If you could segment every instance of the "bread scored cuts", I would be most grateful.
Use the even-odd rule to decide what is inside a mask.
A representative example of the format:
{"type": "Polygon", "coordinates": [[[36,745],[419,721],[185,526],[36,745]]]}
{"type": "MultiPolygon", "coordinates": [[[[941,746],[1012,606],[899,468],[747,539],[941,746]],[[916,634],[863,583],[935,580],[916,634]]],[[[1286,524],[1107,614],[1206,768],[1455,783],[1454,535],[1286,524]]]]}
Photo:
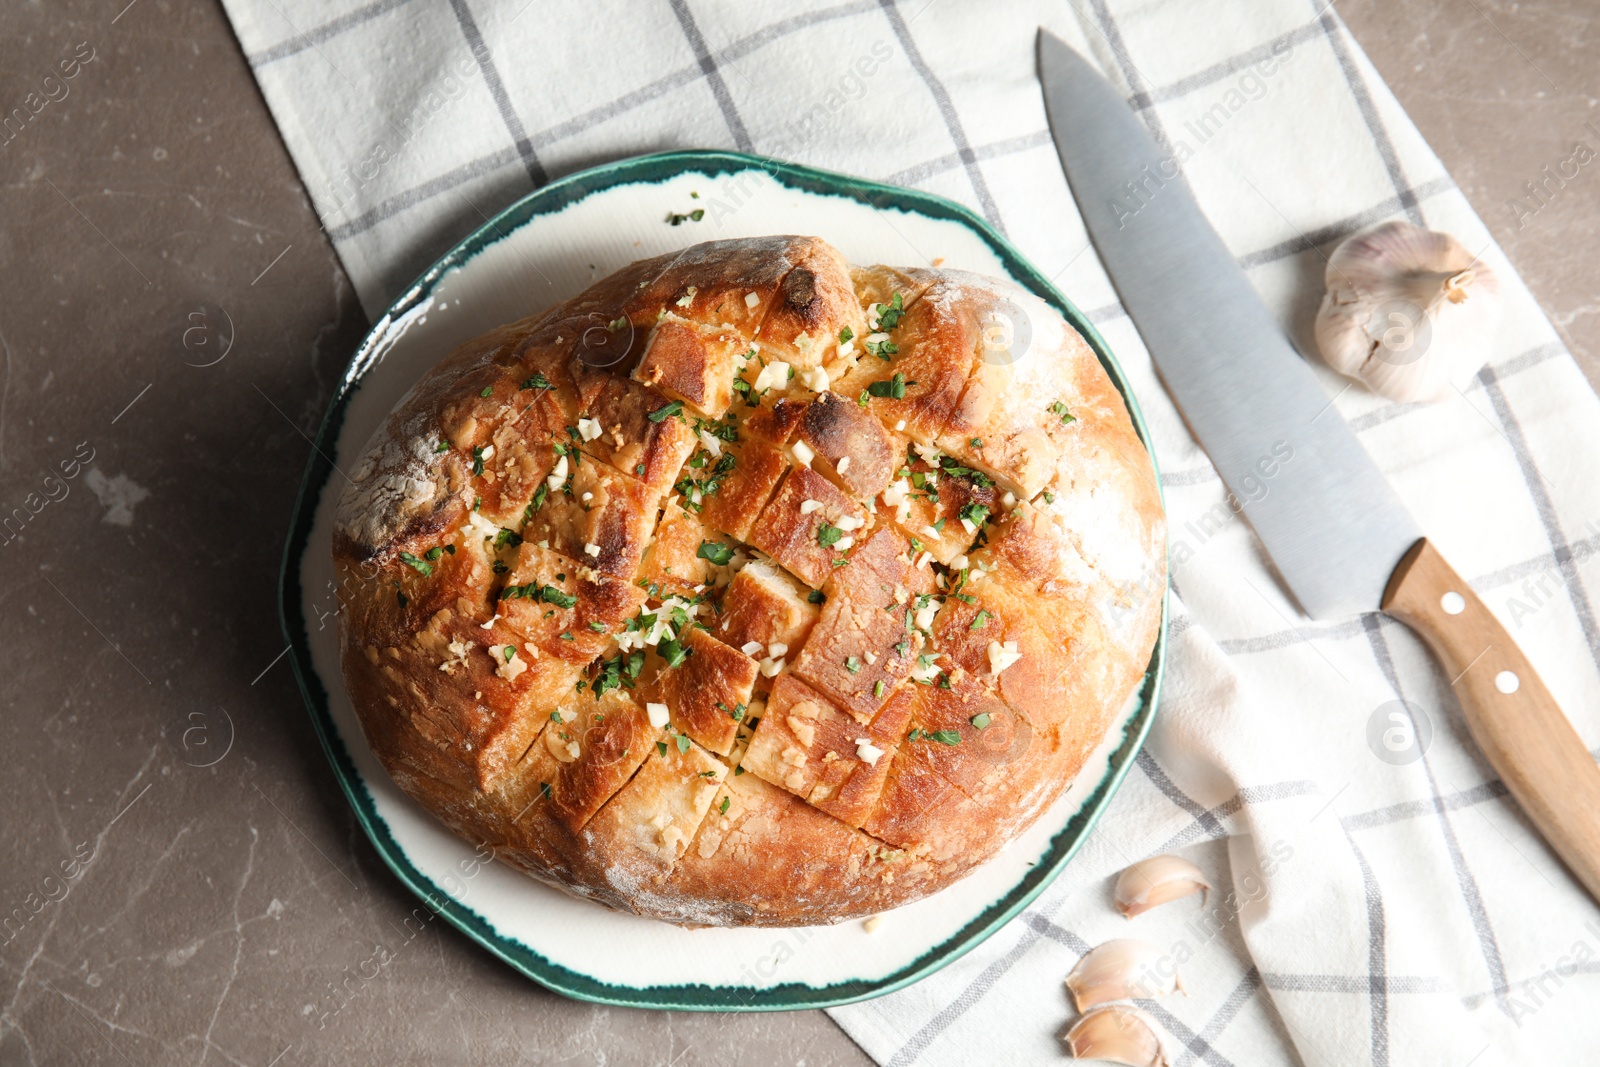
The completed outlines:
{"type": "Polygon", "coordinates": [[[817,925],[879,912],[947,887],[1024,830],[1066,789],[1142,679],[1158,634],[1165,577],[1165,525],[1153,469],[1120,396],[1086,342],[1048,305],[1011,284],[952,270],[852,266],[817,237],[777,236],[707,243],[630,265],[559,306],[488,332],[447,354],[398,404],[351,470],[334,522],[344,676],[370,745],[397,784],[460,836],[544,881],[612,907],[683,924],[817,925]]]}

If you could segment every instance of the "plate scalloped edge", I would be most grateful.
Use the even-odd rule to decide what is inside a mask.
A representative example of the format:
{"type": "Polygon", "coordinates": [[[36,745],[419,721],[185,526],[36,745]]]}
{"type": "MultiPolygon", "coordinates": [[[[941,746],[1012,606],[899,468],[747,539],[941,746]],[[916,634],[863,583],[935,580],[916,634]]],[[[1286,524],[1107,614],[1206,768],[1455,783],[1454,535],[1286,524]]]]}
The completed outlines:
{"type": "Polygon", "coordinates": [[[574,971],[501,934],[483,916],[448,894],[414,866],[384,821],[330,714],[326,689],[312,665],[301,586],[301,559],[307,549],[319,500],[335,466],[325,451],[337,438],[352,393],[372,364],[392,325],[429,298],[445,275],[538,216],[555,212],[598,192],[620,185],[658,182],[683,174],[729,175],[757,168],[791,190],[852,199],[878,209],[889,207],[959,224],[974,232],[1003,264],[1012,278],[1057,310],[1085,337],[1123,398],[1159,480],[1149,432],[1129,384],[1105,342],[1085,316],[988,223],[958,203],[930,194],[738,152],[687,150],[634,157],[602,165],[558,179],[518,200],[452,248],[419,277],[373,326],[340,381],[321,424],[294,507],[280,571],[277,605],[293,671],[322,747],[360,824],[385,864],[428,907],[519,972],[551,990],[579,1000],[633,1008],[711,1011],[766,1011],[832,1007],[883,995],[918,981],[970,951],[1021,912],[1058,876],[1099,818],[1133,762],[1153,722],[1164,670],[1169,606],[1165,589],[1157,640],[1130,714],[1124,718],[1122,742],[1107,756],[1107,772],[1051,841],[1042,858],[1009,892],[915,961],[882,979],[840,982],[821,987],[801,982],[759,988],[691,984],[637,988],[617,986],[574,971]]]}

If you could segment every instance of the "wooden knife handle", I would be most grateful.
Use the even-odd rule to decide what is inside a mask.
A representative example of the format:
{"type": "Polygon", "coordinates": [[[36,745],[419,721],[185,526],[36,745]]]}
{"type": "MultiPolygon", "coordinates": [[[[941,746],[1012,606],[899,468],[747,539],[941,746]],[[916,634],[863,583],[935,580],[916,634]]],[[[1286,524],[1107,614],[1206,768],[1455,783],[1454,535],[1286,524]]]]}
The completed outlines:
{"type": "Polygon", "coordinates": [[[1452,680],[1472,736],[1531,821],[1592,896],[1600,902],[1600,768],[1532,666],[1502,625],[1425,537],[1409,550],[1392,575],[1380,606],[1415,630],[1435,652],[1452,680]]]}

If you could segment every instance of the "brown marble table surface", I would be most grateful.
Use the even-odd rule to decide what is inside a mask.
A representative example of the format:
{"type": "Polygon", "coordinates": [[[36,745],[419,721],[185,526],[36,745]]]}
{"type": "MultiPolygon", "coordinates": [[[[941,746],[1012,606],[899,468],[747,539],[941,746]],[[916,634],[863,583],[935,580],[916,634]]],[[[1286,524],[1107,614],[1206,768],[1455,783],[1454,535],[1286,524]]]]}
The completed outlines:
{"type": "MultiPolygon", "coordinates": [[[[96,57],[0,153],[0,356],[0,512],[28,503],[29,522],[0,536],[0,707],[0,1033],[0,1063],[358,1063],[859,1064],[867,1059],[822,1012],[727,1016],[619,1010],[563,1000],[513,972],[440,920],[409,940],[398,929],[415,904],[367,843],[325,762],[284,660],[274,593],[287,522],[314,432],[337,376],[367,327],[218,5],[204,0],[11,0],[0,6],[0,112],[20,103],[83,41],[96,57]],[[372,979],[345,982],[382,944],[398,946],[372,979]]],[[[1600,370],[1600,179],[1585,169],[1535,213],[1510,206],[1579,142],[1600,148],[1600,111],[1591,92],[1600,43],[1584,0],[1349,0],[1338,9],[1540,300],[1593,384],[1600,370]]]]}

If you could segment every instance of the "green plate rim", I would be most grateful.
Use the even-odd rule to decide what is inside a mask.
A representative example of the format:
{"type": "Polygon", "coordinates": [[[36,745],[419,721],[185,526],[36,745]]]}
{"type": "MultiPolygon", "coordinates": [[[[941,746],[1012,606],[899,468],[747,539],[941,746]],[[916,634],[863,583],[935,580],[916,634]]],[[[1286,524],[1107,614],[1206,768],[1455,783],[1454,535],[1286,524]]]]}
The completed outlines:
{"type": "Polygon", "coordinates": [[[906,211],[963,225],[983,239],[1015,280],[1054,307],[1085,337],[1123,398],[1160,484],[1149,431],[1124,373],[1102,337],[1086,317],[1004,237],[969,209],[940,196],[745,153],[715,150],[681,150],[628,158],[573,173],[529,193],[469,235],[423,272],[374,325],[351,360],[321,424],[294,507],[280,573],[278,596],[280,620],[295,676],[321,745],[361,826],[388,868],[435,912],[520,973],[551,990],[582,1001],[633,1008],[702,1011],[770,1011],[834,1007],[884,995],[922,979],[976,947],[1022,911],[1059,875],[1100,817],[1134,761],[1153,721],[1164,674],[1169,602],[1163,590],[1160,630],[1138,696],[1140,703],[1125,725],[1122,744],[1108,757],[1108,773],[1064,827],[1053,836],[1041,862],[1011,890],[956,932],[901,970],[879,979],[850,981],[821,986],[793,982],[765,989],[697,984],[630,987],[605,983],[556,963],[500,932],[472,909],[450,897],[413,866],[383,820],[332,719],[322,682],[312,667],[302,608],[299,562],[308,545],[317,504],[334,467],[326,452],[334,446],[350,399],[369,367],[378,337],[389,324],[428,298],[443,277],[539,215],[551,214],[598,192],[624,184],[656,184],[687,172],[716,176],[759,168],[790,189],[863,202],[875,208],[906,211]]]}

